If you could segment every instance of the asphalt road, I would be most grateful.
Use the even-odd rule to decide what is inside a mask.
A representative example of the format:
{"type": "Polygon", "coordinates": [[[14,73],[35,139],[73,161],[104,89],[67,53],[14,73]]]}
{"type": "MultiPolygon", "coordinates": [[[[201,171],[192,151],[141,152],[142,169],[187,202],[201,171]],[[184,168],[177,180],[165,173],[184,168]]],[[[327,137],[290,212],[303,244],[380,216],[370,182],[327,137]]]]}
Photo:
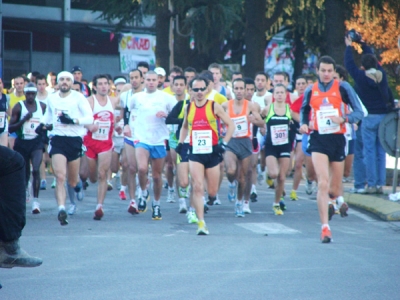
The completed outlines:
{"type": "MultiPolygon", "coordinates": [[[[31,254],[43,258],[43,266],[30,269],[0,269],[0,283],[4,286],[0,291],[0,299],[161,299],[381,299],[400,299],[399,251],[400,247],[400,223],[382,221],[367,213],[350,209],[347,219],[336,215],[331,222],[333,243],[323,244],[319,241],[320,227],[316,202],[305,194],[302,185],[299,190],[300,201],[292,202],[286,197],[287,210],[283,216],[275,216],[271,210],[273,190],[258,185],[259,201],[251,204],[252,214],[240,219],[234,217],[233,205],[227,201],[227,182],[224,181],[220,194],[222,205],[212,207],[205,218],[210,232],[210,236],[199,236],[195,234],[197,226],[187,223],[185,215],[178,213],[178,204],[166,203],[166,190],[163,190],[161,210],[164,218],[160,221],[152,221],[150,210],[144,214],[133,216],[127,212],[128,201],[120,201],[116,190],[108,192],[104,207],[105,215],[101,221],[92,220],[95,207],[96,185],[89,186],[84,201],[80,202],[76,214],[69,218],[69,225],[62,227],[57,220],[57,209],[53,190],[41,191],[41,215],[32,215],[28,203],[27,224],[20,240],[23,248],[31,254]]],[[[290,191],[290,179],[285,190],[290,191]]]]}

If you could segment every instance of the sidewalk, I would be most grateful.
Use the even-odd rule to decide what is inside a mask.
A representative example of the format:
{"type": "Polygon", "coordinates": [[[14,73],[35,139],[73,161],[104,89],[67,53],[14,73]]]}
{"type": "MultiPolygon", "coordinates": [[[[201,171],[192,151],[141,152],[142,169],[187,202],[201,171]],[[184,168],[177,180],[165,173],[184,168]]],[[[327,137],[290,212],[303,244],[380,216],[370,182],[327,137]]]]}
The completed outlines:
{"type": "MultiPolygon", "coordinates": [[[[376,215],[383,220],[388,221],[400,221],[400,201],[393,202],[388,199],[388,194],[378,195],[355,194],[351,193],[345,193],[344,196],[345,201],[351,206],[361,208],[370,212],[376,215]]],[[[388,193],[388,190],[384,191],[388,193]]]]}

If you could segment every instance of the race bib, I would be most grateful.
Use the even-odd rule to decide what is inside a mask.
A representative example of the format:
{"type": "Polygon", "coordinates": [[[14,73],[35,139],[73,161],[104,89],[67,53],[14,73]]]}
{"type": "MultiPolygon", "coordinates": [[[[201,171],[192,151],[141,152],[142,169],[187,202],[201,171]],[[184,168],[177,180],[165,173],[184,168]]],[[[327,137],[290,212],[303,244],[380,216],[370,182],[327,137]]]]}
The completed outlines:
{"type": "Polygon", "coordinates": [[[321,109],[316,112],[316,117],[318,126],[318,130],[319,134],[330,134],[335,133],[340,131],[340,125],[335,123],[331,120],[331,117],[335,116],[339,116],[339,114],[338,109],[321,109]]]}
{"type": "Polygon", "coordinates": [[[35,136],[37,135],[35,131],[37,127],[38,127],[40,123],[40,119],[38,118],[32,118],[30,119],[24,123],[23,128],[23,134],[26,135],[35,136]]]}
{"type": "Polygon", "coordinates": [[[281,145],[286,144],[289,142],[288,135],[288,126],[287,124],[284,124],[280,125],[275,125],[270,127],[271,131],[271,140],[273,145],[281,145]]]}
{"type": "Polygon", "coordinates": [[[111,126],[111,122],[109,121],[97,121],[99,122],[95,122],[98,124],[99,128],[96,132],[92,133],[92,137],[95,141],[96,140],[104,141],[109,139],[109,134],[111,126]]]}
{"type": "Polygon", "coordinates": [[[235,130],[233,134],[233,137],[243,137],[247,136],[248,132],[248,125],[247,118],[246,116],[242,116],[240,117],[232,118],[233,123],[234,121],[235,130]]]}
{"type": "Polygon", "coordinates": [[[212,145],[212,131],[210,130],[194,130],[196,131],[192,131],[192,144],[193,154],[207,154],[212,153],[213,148],[212,145]]]}
{"type": "Polygon", "coordinates": [[[4,128],[5,126],[5,112],[0,112],[0,128],[4,128]]]}

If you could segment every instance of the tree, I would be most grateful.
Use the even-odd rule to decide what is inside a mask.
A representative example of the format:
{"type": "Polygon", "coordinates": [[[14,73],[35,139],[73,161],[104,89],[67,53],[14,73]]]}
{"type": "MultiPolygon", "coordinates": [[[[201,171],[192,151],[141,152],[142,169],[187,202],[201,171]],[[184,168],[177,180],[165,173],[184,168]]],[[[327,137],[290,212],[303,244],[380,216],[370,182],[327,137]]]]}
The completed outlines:
{"type": "MultiPolygon", "coordinates": [[[[394,80],[397,86],[397,92],[400,93],[400,76],[399,72],[400,56],[400,50],[398,46],[398,40],[400,37],[400,25],[398,19],[399,14],[395,7],[391,7],[386,3],[379,12],[374,9],[366,6],[363,0],[359,4],[354,6],[353,16],[346,24],[347,29],[354,29],[360,33],[364,41],[375,47],[380,57],[380,61],[384,66],[387,72],[394,80]]],[[[361,54],[361,49],[360,45],[353,43],[356,50],[361,54]]]]}

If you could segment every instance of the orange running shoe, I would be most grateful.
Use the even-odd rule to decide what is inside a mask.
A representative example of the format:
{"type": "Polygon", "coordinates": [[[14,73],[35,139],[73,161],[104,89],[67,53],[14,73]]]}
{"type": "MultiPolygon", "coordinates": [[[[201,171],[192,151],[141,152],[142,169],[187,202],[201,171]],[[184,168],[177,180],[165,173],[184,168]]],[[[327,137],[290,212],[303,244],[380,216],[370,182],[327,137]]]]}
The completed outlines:
{"type": "Polygon", "coordinates": [[[332,239],[332,235],[330,229],[328,227],[324,227],[322,230],[321,235],[321,239],[322,243],[330,243],[332,239]]]}

